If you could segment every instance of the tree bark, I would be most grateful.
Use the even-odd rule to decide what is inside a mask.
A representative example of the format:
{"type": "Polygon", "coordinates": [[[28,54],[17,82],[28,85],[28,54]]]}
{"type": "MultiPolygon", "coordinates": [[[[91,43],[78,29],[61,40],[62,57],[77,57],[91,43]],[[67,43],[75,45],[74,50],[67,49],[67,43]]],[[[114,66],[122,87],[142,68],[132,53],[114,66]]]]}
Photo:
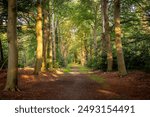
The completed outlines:
{"type": "Polygon", "coordinates": [[[47,70],[47,49],[48,43],[49,33],[48,20],[48,12],[46,8],[47,2],[47,0],[44,0],[44,5],[45,5],[43,9],[44,19],[43,17],[44,21],[44,30],[43,43],[43,57],[41,58],[43,58],[41,71],[43,72],[47,70]]]}
{"type": "Polygon", "coordinates": [[[113,61],[112,51],[111,46],[110,36],[109,25],[108,10],[108,0],[103,0],[104,4],[103,2],[104,8],[103,6],[104,10],[104,23],[105,33],[104,31],[106,43],[107,53],[107,71],[112,71],[113,61]]]}
{"type": "Polygon", "coordinates": [[[85,36],[84,43],[85,55],[85,64],[87,64],[88,60],[88,53],[87,40],[85,36]]]}
{"type": "Polygon", "coordinates": [[[40,0],[38,0],[37,3],[37,11],[36,26],[36,34],[37,38],[36,36],[37,41],[37,45],[36,56],[36,62],[34,72],[34,74],[38,75],[41,70],[42,62],[42,58],[43,44],[43,39],[42,34],[43,36],[42,31],[42,3],[41,5],[40,0]]]}
{"type": "Polygon", "coordinates": [[[101,39],[102,43],[101,41],[102,45],[101,43],[102,47],[102,54],[103,56],[106,52],[105,51],[106,46],[104,45],[106,45],[105,34],[105,25],[104,12],[105,7],[104,6],[104,0],[101,0],[101,12],[102,26],[102,30],[101,39]]]}
{"type": "MultiPolygon", "coordinates": [[[[87,58],[89,58],[88,62],[90,62],[90,65],[92,63],[93,59],[93,50],[92,52],[93,46],[92,39],[88,40],[90,41],[89,50],[89,57],[87,58]]],[[[91,34],[92,36],[92,31],[91,34]]]]}
{"type": "Polygon", "coordinates": [[[55,67],[56,61],[56,41],[55,28],[56,30],[55,24],[55,20],[54,7],[54,0],[52,0],[52,46],[53,60],[53,67],[55,67]]]}
{"type": "MultiPolygon", "coordinates": [[[[49,55],[49,68],[53,68],[53,55],[52,52],[53,54],[52,49],[52,38],[53,37],[49,36],[49,53],[48,51],[49,55]]],[[[51,31],[51,28],[50,29],[51,31]]]]}
{"type": "Polygon", "coordinates": [[[97,57],[97,52],[98,54],[97,49],[97,22],[98,24],[97,19],[98,6],[96,6],[95,10],[95,14],[94,18],[95,16],[94,23],[93,31],[94,45],[94,55],[96,59],[97,57]]]}
{"type": "Polygon", "coordinates": [[[60,59],[60,52],[59,54],[60,47],[59,49],[60,45],[60,41],[59,28],[59,22],[57,18],[55,25],[56,29],[55,27],[55,38],[56,52],[56,58],[57,60],[56,61],[60,59]]]}
{"type": "Polygon", "coordinates": [[[120,75],[123,76],[127,74],[126,68],[124,60],[123,50],[122,49],[121,34],[120,18],[120,0],[114,0],[114,14],[115,28],[115,41],[117,53],[117,56],[118,68],[120,75]]]}
{"type": "Polygon", "coordinates": [[[49,7],[48,6],[49,10],[48,12],[49,14],[48,18],[49,16],[49,35],[48,40],[49,38],[48,43],[48,51],[47,52],[49,60],[48,63],[49,63],[49,67],[50,69],[53,68],[53,58],[52,45],[52,24],[51,26],[52,22],[51,23],[52,19],[51,21],[52,15],[51,16],[52,13],[52,8],[50,6],[52,6],[51,0],[49,0],[49,7]]]}
{"type": "Polygon", "coordinates": [[[106,62],[107,61],[106,56],[107,58],[107,48],[106,50],[107,46],[106,45],[107,41],[106,43],[105,31],[106,33],[105,28],[105,23],[106,25],[105,21],[105,17],[104,13],[106,8],[105,8],[104,4],[104,0],[101,0],[101,14],[102,24],[102,28],[101,41],[101,60],[102,64],[100,64],[105,66],[100,67],[104,70],[106,68],[105,64],[102,62],[106,62]]]}
{"type": "Polygon", "coordinates": [[[16,6],[16,0],[9,0],[8,3],[8,20],[7,31],[8,47],[8,64],[7,79],[6,83],[5,88],[4,90],[6,91],[10,90],[11,91],[17,91],[18,89],[18,84],[17,80],[18,70],[17,66],[18,64],[18,59],[17,42],[17,37],[16,28],[16,24],[17,18],[16,20],[17,15],[16,6]]]}
{"type": "Polygon", "coordinates": [[[84,66],[85,66],[86,62],[85,47],[84,49],[85,45],[84,47],[84,37],[85,39],[84,35],[82,38],[81,36],[81,65],[84,66]]]}

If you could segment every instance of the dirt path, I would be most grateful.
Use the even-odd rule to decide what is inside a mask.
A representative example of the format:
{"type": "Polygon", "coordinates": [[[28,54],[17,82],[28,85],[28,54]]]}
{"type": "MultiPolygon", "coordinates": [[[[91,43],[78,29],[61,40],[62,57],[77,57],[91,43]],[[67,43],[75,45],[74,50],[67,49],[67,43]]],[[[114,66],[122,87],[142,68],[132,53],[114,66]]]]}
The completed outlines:
{"type": "MultiPolygon", "coordinates": [[[[103,93],[101,93],[99,92],[104,85],[105,84],[100,84],[90,79],[91,75],[92,74],[86,73],[88,72],[84,73],[80,72],[79,68],[77,67],[79,66],[74,66],[76,67],[72,67],[71,72],[66,74],[64,74],[64,76],[58,81],[61,82],[64,88],[63,87],[62,93],[60,97],[62,99],[113,99],[111,98],[116,99],[121,98],[118,95],[112,92],[109,92],[109,97],[107,94],[103,93]]],[[[106,93],[108,93],[107,91],[106,93]]]]}
{"type": "Polygon", "coordinates": [[[78,67],[72,67],[71,72],[64,74],[60,80],[58,80],[62,86],[63,87],[62,90],[60,97],[59,95],[60,99],[98,99],[98,97],[97,90],[99,86],[100,88],[99,84],[93,81],[88,78],[89,77],[88,75],[90,74],[84,74],[80,72],[78,67]]]}
{"type": "Polygon", "coordinates": [[[119,78],[119,77],[116,72],[109,73],[100,71],[91,73],[86,72],[84,73],[81,72],[79,66],[73,66],[72,68],[71,66],[71,71],[67,73],[54,73],[54,74],[50,72],[42,73],[38,76],[35,76],[31,73],[34,71],[30,70],[26,70],[20,71],[19,80],[19,87],[21,90],[21,92],[3,92],[4,85],[6,80],[6,72],[2,73],[0,73],[4,75],[0,75],[0,99],[53,99],[53,100],[57,99],[66,100],[71,99],[76,100],[80,99],[80,100],[84,99],[85,100],[106,99],[150,99],[150,75],[142,72],[129,73],[129,75],[124,78],[119,78]],[[104,82],[98,82],[90,78],[94,75],[97,75],[99,80],[100,79],[104,82]]]}
{"type": "Polygon", "coordinates": [[[112,96],[103,95],[99,92],[98,91],[101,87],[101,85],[90,79],[89,78],[89,74],[87,73],[81,73],[78,66],[73,66],[75,67],[72,67],[70,72],[69,73],[65,73],[61,75],[60,74],[58,79],[52,80],[47,79],[37,80],[31,76],[26,75],[27,79],[28,80],[22,79],[24,78],[20,79],[19,84],[20,89],[21,87],[21,92],[1,92],[0,97],[2,99],[59,99],[63,100],[70,99],[77,99],[75,100],[82,99],[106,99],[115,97],[114,98],[114,99],[118,98],[117,96],[112,93],[112,96]]]}

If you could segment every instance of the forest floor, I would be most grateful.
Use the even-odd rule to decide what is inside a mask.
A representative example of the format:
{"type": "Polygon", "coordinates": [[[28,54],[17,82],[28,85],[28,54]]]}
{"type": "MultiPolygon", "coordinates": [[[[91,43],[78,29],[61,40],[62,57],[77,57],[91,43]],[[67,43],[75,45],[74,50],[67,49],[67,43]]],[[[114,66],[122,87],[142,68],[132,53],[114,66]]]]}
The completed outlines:
{"type": "Polygon", "coordinates": [[[52,100],[50,99],[57,100],[77,100],[81,99],[80,100],[84,99],[84,100],[115,99],[132,99],[150,99],[150,74],[140,71],[130,71],[127,76],[120,78],[117,72],[111,72],[93,71],[82,67],[77,65],[73,65],[68,69],[51,71],[43,73],[42,73],[38,76],[32,74],[34,69],[30,68],[19,69],[19,73],[18,77],[19,79],[18,84],[21,91],[17,92],[7,92],[3,91],[6,80],[6,74],[7,76],[6,70],[0,71],[0,99],[32,99],[47,99],[52,100]]]}

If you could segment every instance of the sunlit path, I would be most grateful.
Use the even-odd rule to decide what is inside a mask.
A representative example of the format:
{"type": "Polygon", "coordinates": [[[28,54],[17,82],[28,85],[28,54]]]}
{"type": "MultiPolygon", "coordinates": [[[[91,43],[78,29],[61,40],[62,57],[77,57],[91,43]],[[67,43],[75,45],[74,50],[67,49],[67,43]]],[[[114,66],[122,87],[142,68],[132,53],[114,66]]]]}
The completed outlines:
{"type": "Polygon", "coordinates": [[[117,72],[111,72],[93,71],[88,68],[84,67],[80,65],[72,65],[68,68],[59,70],[45,72],[38,75],[33,75],[33,68],[18,69],[20,73],[19,78],[19,88],[22,90],[19,92],[3,92],[4,83],[3,83],[5,79],[2,80],[2,77],[6,75],[4,70],[1,77],[0,78],[1,81],[0,84],[0,99],[53,99],[53,100],[57,99],[61,100],[74,99],[78,100],[79,99],[87,99],[91,100],[98,99],[149,99],[150,97],[150,88],[149,79],[150,75],[142,72],[138,72],[136,71],[129,74],[126,78],[120,79],[117,72]],[[142,76],[146,78],[146,83],[145,81],[137,80],[142,76]]]}

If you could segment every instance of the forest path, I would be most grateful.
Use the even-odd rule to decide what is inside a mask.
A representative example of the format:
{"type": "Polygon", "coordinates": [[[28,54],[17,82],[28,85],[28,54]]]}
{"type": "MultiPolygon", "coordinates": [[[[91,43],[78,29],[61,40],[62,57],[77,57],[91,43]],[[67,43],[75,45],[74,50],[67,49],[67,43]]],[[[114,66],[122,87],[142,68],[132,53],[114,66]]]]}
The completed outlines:
{"type": "Polygon", "coordinates": [[[150,74],[139,71],[135,71],[130,73],[126,76],[124,78],[120,78],[117,72],[105,72],[98,70],[100,71],[92,71],[86,68],[82,67],[78,65],[73,65],[71,66],[65,70],[65,69],[56,71],[49,71],[42,73],[41,73],[37,76],[38,75],[33,75],[33,68],[27,68],[19,69],[19,74],[18,78],[19,78],[18,84],[21,91],[19,92],[4,92],[3,90],[5,86],[6,79],[7,73],[6,71],[1,71],[0,80],[0,99],[28,99],[32,100],[33,99],[62,100],[83,100],[114,99],[150,99],[150,74]]]}
{"type": "Polygon", "coordinates": [[[58,87],[58,90],[56,90],[55,89],[55,94],[56,94],[54,99],[76,99],[74,100],[83,99],[113,99],[111,98],[116,99],[120,98],[118,96],[118,95],[112,92],[108,91],[102,90],[103,87],[105,87],[105,82],[104,82],[100,84],[90,78],[91,76],[90,72],[86,71],[83,72],[80,67],[81,66],[75,65],[70,67],[70,72],[65,73],[61,76],[60,76],[59,80],[56,81],[58,85],[55,85],[55,88],[57,89],[58,87]],[[56,93],[57,92],[59,93],[56,93]]]}
{"type": "Polygon", "coordinates": [[[60,82],[63,88],[61,92],[60,99],[90,99],[97,98],[97,93],[96,91],[98,87],[98,84],[97,83],[92,81],[88,78],[89,76],[89,74],[87,73],[81,73],[78,66],[75,66],[71,67],[71,68],[70,72],[64,74],[61,79],[58,80],[58,82],[60,82]]]}
{"type": "MultiPolygon", "coordinates": [[[[21,90],[21,92],[14,92],[16,93],[10,92],[1,92],[0,97],[0,99],[41,99],[64,100],[79,100],[86,99],[84,100],[104,99],[117,99],[119,98],[117,94],[113,92],[102,89],[106,86],[107,86],[105,82],[98,83],[90,78],[93,76],[89,71],[82,67],[77,65],[74,65],[70,67],[68,72],[64,72],[60,74],[54,74],[55,77],[57,77],[53,79],[50,75],[54,75],[50,72],[51,73],[42,73],[41,75],[37,76],[30,74],[28,70],[23,69],[23,72],[20,73],[19,87],[21,90]]],[[[97,79],[101,79],[100,77],[97,79]]]]}

